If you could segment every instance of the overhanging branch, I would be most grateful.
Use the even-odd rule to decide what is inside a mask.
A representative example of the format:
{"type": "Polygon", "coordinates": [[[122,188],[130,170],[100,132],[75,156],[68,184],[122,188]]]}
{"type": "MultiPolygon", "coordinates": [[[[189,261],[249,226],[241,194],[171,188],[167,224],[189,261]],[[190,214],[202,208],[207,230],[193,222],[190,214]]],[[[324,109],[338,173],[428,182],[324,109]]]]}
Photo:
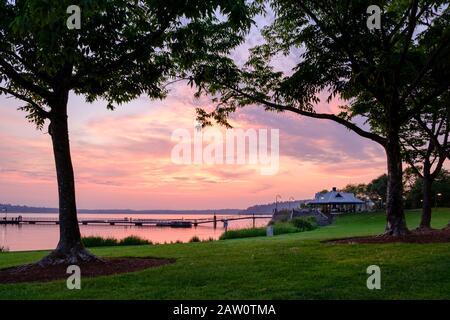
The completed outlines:
{"type": "Polygon", "coordinates": [[[22,94],[20,94],[11,90],[6,88],[0,87],[0,91],[13,96],[18,99],[19,99],[29,104],[40,116],[44,118],[48,118],[50,117],[50,113],[42,108],[38,104],[28,97],[22,94]]]}
{"type": "Polygon", "coordinates": [[[355,124],[349,121],[339,117],[333,114],[319,113],[311,112],[299,109],[291,106],[287,106],[278,104],[268,101],[259,98],[246,93],[239,89],[227,86],[229,89],[234,91],[248,99],[253,101],[270,107],[276,110],[283,111],[288,111],[311,118],[331,120],[344,126],[348,129],[352,131],[365,138],[367,138],[378,143],[384,147],[385,147],[387,140],[383,137],[373,133],[365,130],[361,128],[355,124]]]}
{"type": "Polygon", "coordinates": [[[2,68],[1,70],[12,80],[19,86],[28,91],[32,92],[40,97],[49,101],[52,99],[52,93],[44,88],[38,86],[26,79],[11,66],[8,62],[1,58],[0,59],[0,65],[2,68]]]}

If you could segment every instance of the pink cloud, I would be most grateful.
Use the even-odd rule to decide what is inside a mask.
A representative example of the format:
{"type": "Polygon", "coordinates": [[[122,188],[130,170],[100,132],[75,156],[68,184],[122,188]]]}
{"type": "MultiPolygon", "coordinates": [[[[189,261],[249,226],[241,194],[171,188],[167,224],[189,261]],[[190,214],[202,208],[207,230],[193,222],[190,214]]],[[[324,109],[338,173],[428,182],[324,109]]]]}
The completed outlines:
{"type": "MultiPolygon", "coordinates": [[[[73,160],[76,176],[79,207],[102,208],[194,208],[245,207],[254,203],[272,201],[273,195],[279,193],[300,198],[309,198],[317,191],[332,184],[341,185],[351,182],[363,182],[384,172],[383,152],[371,142],[361,138],[334,124],[301,118],[294,115],[268,113],[257,107],[251,107],[241,110],[233,116],[234,125],[243,128],[280,128],[280,170],[276,176],[261,176],[258,169],[253,166],[223,165],[210,166],[202,165],[178,165],[171,162],[170,153],[174,143],[171,139],[171,132],[179,127],[193,130],[196,106],[208,106],[209,101],[205,99],[199,101],[192,98],[192,90],[182,84],[174,85],[174,95],[164,101],[151,102],[144,98],[139,99],[135,108],[128,110],[124,106],[121,112],[106,113],[100,109],[87,121],[71,116],[71,136],[73,160]]],[[[26,123],[21,112],[6,112],[0,108],[0,114],[8,121],[0,129],[0,158],[1,180],[12,187],[2,189],[2,201],[39,205],[57,205],[54,168],[49,135],[34,130],[33,126],[26,123]]]]}

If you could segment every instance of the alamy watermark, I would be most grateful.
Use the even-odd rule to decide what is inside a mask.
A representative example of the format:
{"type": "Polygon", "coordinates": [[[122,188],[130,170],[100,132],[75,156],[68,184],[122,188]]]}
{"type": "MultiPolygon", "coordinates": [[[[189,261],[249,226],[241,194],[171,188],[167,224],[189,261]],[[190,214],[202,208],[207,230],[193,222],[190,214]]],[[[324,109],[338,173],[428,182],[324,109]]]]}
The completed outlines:
{"type": "Polygon", "coordinates": [[[260,167],[260,173],[263,175],[274,175],[278,172],[279,166],[279,129],[227,129],[225,133],[217,128],[212,128],[202,129],[197,122],[192,130],[181,128],[174,130],[171,137],[172,141],[177,142],[171,151],[171,159],[173,163],[187,165],[212,165],[216,164],[241,165],[256,165],[260,167]]]}
{"type": "Polygon", "coordinates": [[[71,5],[67,7],[66,12],[66,13],[71,15],[66,19],[66,25],[69,30],[77,29],[77,30],[81,29],[81,9],[79,6],[75,5],[71,5]]]}
{"type": "Polygon", "coordinates": [[[81,270],[79,266],[75,265],[71,265],[67,267],[66,273],[71,275],[66,279],[66,285],[69,290],[73,290],[75,289],[80,290],[81,288],[81,270]]]}
{"type": "Polygon", "coordinates": [[[375,5],[370,5],[367,9],[366,14],[370,14],[367,20],[366,24],[370,31],[371,30],[380,30],[381,28],[381,9],[379,6],[375,5]]]}
{"type": "Polygon", "coordinates": [[[366,281],[366,285],[369,290],[372,290],[377,289],[377,290],[381,289],[381,270],[379,266],[375,265],[370,265],[372,266],[367,267],[366,273],[370,275],[366,281]]]}

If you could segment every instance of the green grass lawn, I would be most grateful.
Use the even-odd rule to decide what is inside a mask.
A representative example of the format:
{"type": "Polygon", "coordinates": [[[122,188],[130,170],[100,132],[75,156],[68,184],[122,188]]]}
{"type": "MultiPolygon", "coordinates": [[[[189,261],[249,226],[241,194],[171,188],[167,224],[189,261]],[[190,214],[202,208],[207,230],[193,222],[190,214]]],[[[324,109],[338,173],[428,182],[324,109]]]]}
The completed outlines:
{"type": "MultiPolygon", "coordinates": [[[[108,257],[154,257],[177,258],[175,264],[133,273],[82,280],[82,290],[68,290],[64,281],[28,284],[0,285],[0,299],[7,299],[421,299],[450,299],[450,244],[394,244],[374,245],[370,244],[344,245],[334,245],[319,242],[325,239],[382,233],[384,226],[384,216],[380,214],[361,214],[341,217],[333,225],[306,232],[282,235],[271,238],[264,237],[199,243],[147,246],[99,248],[91,250],[98,255],[108,257]],[[366,268],[373,264],[381,267],[382,290],[368,290],[366,286],[366,268]]],[[[47,253],[39,252],[0,253],[0,268],[33,262],[47,253]]],[[[450,219],[450,209],[440,209],[433,212],[433,227],[444,227],[450,219]]],[[[418,211],[407,212],[408,228],[415,228],[419,221],[418,211]]]]}

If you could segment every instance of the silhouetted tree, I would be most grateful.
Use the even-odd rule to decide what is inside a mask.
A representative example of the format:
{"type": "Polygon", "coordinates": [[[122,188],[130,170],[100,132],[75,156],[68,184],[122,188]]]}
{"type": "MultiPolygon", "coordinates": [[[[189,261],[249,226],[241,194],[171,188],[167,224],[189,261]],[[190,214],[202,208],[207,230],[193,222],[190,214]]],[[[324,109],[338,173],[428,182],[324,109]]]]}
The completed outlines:
{"type": "Polygon", "coordinates": [[[266,43],[252,48],[252,53],[245,66],[237,66],[230,60],[223,59],[198,68],[196,81],[200,88],[219,97],[218,107],[212,114],[199,110],[199,118],[206,125],[210,124],[212,119],[226,125],[226,118],[238,108],[254,104],[263,106],[265,110],[279,112],[288,111],[302,116],[333,121],[356,133],[381,145],[386,152],[388,177],[388,193],[386,201],[387,220],[385,234],[397,236],[408,233],[403,208],[402,163],[400,140],[401,127],[415,116],[422,113],[428,103],[448,91],[450,83],[450,69],[449,65],[450,45],[449,7],[446,1],[374,1],[294,0],[271,0],[270,5],[275,14],[273,22],[262,31],[266,43]],[[327,102],[338,96],[345,102],[339,114],[315,112],[320,93],[328,95],[327,102]],[[382,9],[381,28],[372,30],[367,27],[369,5],[377,5],[382,9]],[[292,71],[277,70],[272,62],[284,54],[296,60],[292,71]],[[362,118],[370,128],[361,123],[362,118]]]}
{"type": "Polygon", "coordinates": [[[352,193],[357,197],[364,198],[369,197],[367,190],[367,185],[365,184],[348,184],[342,189],[340,189],[344,192],[347,192],[352,193]]]}
{"type": "MultiPolygon", "coordinates": [[[[432,206],[441,207],[450,207],[450,173],[448,170],[442,169],[435,179],[431,187],[430,197],[430,201],[432,206]]],[[[407,205],[411,208],[415,208],[422,207],[423,197],[423,179],[417,177],[414,181],[413,185],[406,195],[406,201],[407,205]]]]}
{"type": "Polygon", "coordinates": [[[439,174],[447,157],[444,148],[437,146],[435,141],[439,141],[444,147],[449,143],[450,125],[450,117],[448,110],[450,102],[449,95],[446,95],[435,101],[433,105],[427,108],[428,112],[413,119],[406,124],[402,131],[401,138],[404,159],[409,164],[411,169],[422,181],[422,211],[421,220],[419,228],[423,229],[427,229],[431,228],[432,191],[432,184],[439,174]],[[428,132],[432,134],[432,137],[423,129],[423,125],[426,126],[428,132]],[[420,119],[420,122],[415,119],[420,119]]]}
{"type": "Polygon", "coordinates": [[[67,106],[70,92],[84,96],[89,103],[99,99],[105,100],[109,110],[144,94],[153,99],[163,99],[166,95],[165,82],[176,74],[184,75],[183,70],[191,66],[194,62],[207,56],[212,51],[228,52],[231,48],[242,42],[243,33],[250,25],[251,10],[241,1],[217,0],[176,0],[172,1],[150,0],[135,1],[131,0],[102,0],[56,1],[38,0],[18,1],[0,0],[0,92],[21,100],[26,104],[21,108],[29,113],[26,117],[42,129],[48,120],[48,131],[52,140],[57,175],[59,199],[60,238],[56,249],[39,263],[43,264],[72,263],[96,260],[94,256],[84,249],[81,241],[76,208],[74,175],[70,153],[67,106]],[[65,21],[70,17],[66,9],[73,4],[78,4],[81,9],[81,29],[69,29],[65,21]]]}
{"type": "Polygon", "coordinates": [[[382,204],[385,204],[387,196],[388,182],[388,176],[385,174],[382,175],[372,180],[367,186],[367,190],[370,195],[371,199],[378,203],[381,201],[382,204]]]}

